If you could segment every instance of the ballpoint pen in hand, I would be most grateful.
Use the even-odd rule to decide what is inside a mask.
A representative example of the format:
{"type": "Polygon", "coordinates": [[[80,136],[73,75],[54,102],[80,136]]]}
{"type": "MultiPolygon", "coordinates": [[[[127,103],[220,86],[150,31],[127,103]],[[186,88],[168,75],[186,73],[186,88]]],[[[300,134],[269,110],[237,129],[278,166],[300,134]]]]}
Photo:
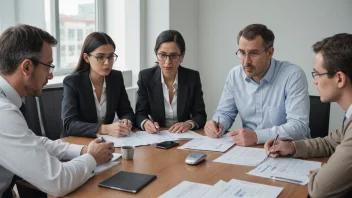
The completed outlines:
{"type": "Polygon", "coordinates": [[[161,135],[160,134],[159,127],[155,125],[153,120],[151,116],[152,115],[148,115],[148,117],[153,123],[153,124],[157,130],[157,134],[161,135]]]}
{"type": "MultiPolygon", "coordinates": [[[[269,152],[266,158],[257,165],[258,166],[267,160],[270,156],[271,152],[269,152]]],[[[277,134],[271,147],[275,145],[277,140],[279,136],[278,134],[277,134]]]]}
{"type": "MultiPolygon", "coordinates": [[[[218,117],[218,120],[216,124],[217,129],[219,129],[220,125],[220,117],[218,117]]],[[[220,137],[221,138],[222,138],[222,134],[223,135],[221,130],[220,137]]]]}

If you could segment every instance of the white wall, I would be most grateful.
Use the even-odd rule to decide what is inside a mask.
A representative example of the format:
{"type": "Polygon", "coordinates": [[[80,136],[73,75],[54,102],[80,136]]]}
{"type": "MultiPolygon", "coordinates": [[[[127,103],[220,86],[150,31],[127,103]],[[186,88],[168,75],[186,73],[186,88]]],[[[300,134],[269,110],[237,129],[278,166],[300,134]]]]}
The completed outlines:
{"type": "Polygon", "coordinates": [[[14,11],[15,7],[15,1],[1,0],[0,1],[0,34],[7,28],[14,25],[16,20],[16,16],[14,11]]]}
{"type": "Polygon", "coordinates": [[[179,31],[182,35],[185,41],[186,45],[186,50],[185,57],[181,65],[191,69],[197,70],[199,69],[198,58],[198,1],[192,0],[193,1],[187,0],[170,0],[170,28],[179,31]]]}
{"type": "MultiPolygon", "coordinates": [[[[264,24],[273,31],[276,37],[274,45],[275,49],[274,58],[281,60],[285,60],[290,61],[302,67],[306,74],[308,81],[311,82],[311,76],[310,72],[312,71],[314,54],[311,49],[312,44],[321,39],[337,33],[344,32],[352,33],[352,27],[351,23],[352,15],[352,0],[346,0],[333,1],[327,0],[312,0],[308,1],[302,0],[290,1],[274,0],[265,2],[260,0],[248,1],[218,0],[216,1],[210,0],[202,0],[198,2],[199,22],[199,40],[198,38],[199,67],[203,84],[203,90],[205,94],[206,108],[209,117],[211,117],[217,106],[228,73],[232,67],[239,64],[239,61],[235,54],[238,47],[236,39],[238,32],[247,25],[254,23],[260,23],[264,24]]],[[[343,117],[343,111],[335,104],[331,105],[330,130],[336,128],[341,127],[341,121],[343,117]]],[[[313,83],[309,83],[309,93],[312,95],[319,95],[313,83]]],[[[237,119],[234,127],[241,127],[240,119],[237,119]]]]}

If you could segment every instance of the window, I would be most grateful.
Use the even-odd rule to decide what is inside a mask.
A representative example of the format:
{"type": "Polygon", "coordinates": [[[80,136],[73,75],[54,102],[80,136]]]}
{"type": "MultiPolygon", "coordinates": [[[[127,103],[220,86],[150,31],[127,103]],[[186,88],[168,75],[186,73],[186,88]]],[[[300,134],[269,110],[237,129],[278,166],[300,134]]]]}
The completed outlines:
{"type": "MultiPolygon", "coordinates": [[[[82,41],[83,39],[83,30],[82,29],[78,29],[77,32],[77,39],[78,41],[82,41]]],[[[80,49],[79,47],[78,49],[80,49]]]]}
{"type": "MultiPolygon", "coordinates": [[[[74,29],[68,29],[68,40],[70,41],[74,41],[75,40],[74,29]]],[[[60,40],[65,40],[63,38],[60,40]]],[[[61,39],[61,34],[60,37],[61,39]]]]}
{"type": "Polygon", "coordinates": [[[103,8],[103,1],[89,0],[45,0],[45,18],[47,30],[58,39],[60,46],[58,46],[57,51],[54,57],[56,67],[54,73],[56,75],[71,73],[78,61],[83,41],[88,34],[94,31],[99,31],[97,21],[101,20],[96,15],[97,7],[103,8]]]}
{"type": "Polygon", "coordinates": [[[69,52],[68,56],[74,56],[75,54],[75,49],[74,45],[69,45],[69,52]]]}

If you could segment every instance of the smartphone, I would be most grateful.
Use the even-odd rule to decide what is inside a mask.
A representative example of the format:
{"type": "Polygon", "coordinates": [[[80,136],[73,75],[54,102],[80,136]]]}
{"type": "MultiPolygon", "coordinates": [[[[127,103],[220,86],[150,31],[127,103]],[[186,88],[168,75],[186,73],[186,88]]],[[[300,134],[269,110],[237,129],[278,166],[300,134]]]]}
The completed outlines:
{"type": "Polygon", "coordinates": [[[167,149],[174,147],[179,145],[179,143],[172,141],[166,141],[156,144],[156,148],[167,149]]]}

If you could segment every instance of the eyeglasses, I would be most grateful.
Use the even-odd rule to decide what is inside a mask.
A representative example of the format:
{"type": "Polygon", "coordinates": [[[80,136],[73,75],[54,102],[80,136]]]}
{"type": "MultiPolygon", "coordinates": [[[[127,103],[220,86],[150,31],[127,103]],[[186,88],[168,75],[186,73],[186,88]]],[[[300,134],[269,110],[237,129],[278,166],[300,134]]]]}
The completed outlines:
{"type": "Polygon", "coordinates": [[[54,70],[55,66],[56,65],[51,64],[47,64],[40,61],[39,60],[31,59],[35,64],[41,64],[45,66],[49,67],[49,74],[52,74],[54,70]]]}
{"type": "Polygon", "coordinates": [[[245,59],[246,55],[247,56],[252,59],[253,59],[257,58],[260,54],[266,51],[267,49],[262,50],[264,51],[258,52],[251,52],[245,53],[239,49],[236,53],[237,57],[241,59],[245,59]]]}
{"type": "Polygon", "coordinates": [[[97,56],[90,54],[87,55],[92,56],[96,58],[98,62],[101,62],[102,63],[106,61],[107,58],[110,63],[111,61],[114,62],[117,60],[118,56],[118,55],[115,54],[115,53],[109,56],[107,56],[99,55],[97,56]]]}
{"type": "Polygon", "coordinates": [[[336,72],[333,73],[329,72],[318,74],[320,73],[315,72],[311,72],[313,79],[313,80],[317,80],[319,76],[324,75],[334,75],[336,72]]]}
{"type": "Polygon", "coordinates": [[[169,56],[169,60],[174,61],[179,61],[181,56],[182,55],[176,54],[167,55],[162,53],[157,53],[159,54],[156,54],[158,60],[161,61],[166,61],[166,60],[169,56]]]}

